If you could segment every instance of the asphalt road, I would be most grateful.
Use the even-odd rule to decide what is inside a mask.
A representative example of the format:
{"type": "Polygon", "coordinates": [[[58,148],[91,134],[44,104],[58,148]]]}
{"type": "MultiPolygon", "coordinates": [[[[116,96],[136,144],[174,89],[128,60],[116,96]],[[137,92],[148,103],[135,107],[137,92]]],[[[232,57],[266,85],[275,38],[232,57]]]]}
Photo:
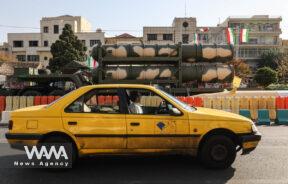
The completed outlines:
{"type": "Polygon", "coordinates": [[[207,183],[211,184],[220,183],[237,183],[241,184],[252,183],[265,183],[269,184],[276,183],[288,183],[288,126],[273,126],[269,127],[258,127],[263,134],[263,138],[260,144],[255,151],[248,155],[242,156],[239,154],[231,168],[224,170],[205,170],[198,161],[187,156],[144,156],[127,157],[123,156],[119,157],[113,156],[105,157],[101,156],[83,158],[77,166],[71,170],[61,171],[51,171],[44,169],[33,169],[7,168],[8,161],[23,156],[23,152],[12,150],[5,142],[3,134],[6,130],[1,127],[0,136],[0,184],[14,184],[53,183],[76,183],[80,184],[97,183],[107,183],[111,184],[122,183],[136,184],[149,183],[160,183],[167,184],[171,183],[175,184],[184,183],[207,183]]]}

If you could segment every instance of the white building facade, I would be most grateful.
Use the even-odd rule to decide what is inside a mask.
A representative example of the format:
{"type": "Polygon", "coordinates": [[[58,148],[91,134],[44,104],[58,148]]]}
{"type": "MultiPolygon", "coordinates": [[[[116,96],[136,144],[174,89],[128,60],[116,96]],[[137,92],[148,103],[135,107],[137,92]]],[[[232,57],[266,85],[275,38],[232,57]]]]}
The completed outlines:
{"type": "Polygon", "coordinates": [[[104,43],[104,33],[100,28],[93,32],[91,28],[91,24],[87,20],[80,16],[76,16],[64,15],[65,16],[51,17],[43,17],[40,22],[40,26],[41,30],[40,33],[8,33],[8,44],[10,45],[12,54],[18,61],[27,62],[42,62],[46,67],[49,62],[49,60],[52,56],[50,52],[50,48],[52,43],[59,39],[59,36],[62,32],[63,27],[67,24],[71,25],[73,31],[78,38],[87,48],[87,52],[91,51],[92,47],[99,42],[104,43]]]}

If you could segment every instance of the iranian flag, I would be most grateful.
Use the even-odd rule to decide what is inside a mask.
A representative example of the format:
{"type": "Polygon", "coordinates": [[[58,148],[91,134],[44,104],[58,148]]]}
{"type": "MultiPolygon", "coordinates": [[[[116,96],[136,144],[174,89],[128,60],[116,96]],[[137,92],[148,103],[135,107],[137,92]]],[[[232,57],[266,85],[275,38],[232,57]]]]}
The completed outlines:
{"type": "Polygon", "coordinates": [[[248,29],[241,29],[240,36],[240,43],[247,43],[249,40],[249,33],[248,29]]]}
{"type": "Polygon", "coordinates": [[[233,44],[234,46],[235,42],[235,35],[233,29],[234,28],[227,28],[226,32],[227,36],[227,40],[228,44],[233,44]]]}
{"type": "Polygon", "coordinates": [[[194,44],[199,44],[199,38],[197,33],[194,33],[194,44]]]}
{"type": "Polygon", "coordinates": [[[93,69],[98,67],[98,64],[96,60],[95,61],[91,55],[89,58],[88,56],[86,63],[89,68],[93,69]]]}

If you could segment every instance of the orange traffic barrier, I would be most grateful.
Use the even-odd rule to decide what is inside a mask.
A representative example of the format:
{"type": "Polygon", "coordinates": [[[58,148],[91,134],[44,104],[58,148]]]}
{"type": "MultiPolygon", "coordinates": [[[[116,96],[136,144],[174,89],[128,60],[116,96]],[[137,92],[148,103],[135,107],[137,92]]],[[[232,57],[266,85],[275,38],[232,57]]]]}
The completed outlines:
{"type": "Polygon", "coordinates": [[[98,96],[98,104],[100,105],[104,105],[105,103],[105,96],[98,96]]]}
{"type": "Polygon", "coordinates": [[[0,111],[4,111],[5,109],[5,100],[6,102],[5,96],[0,96],[0,111]]]}
{"type": "Polygon", "coordinates": [[[62,96],[55,96],[55,100],[56,100],[62,96]]]}
{"type": "Polygon", "coordinates": [[[48,103],[48,97],[46,96],[42,96],[41,99],[41,105],[44,105],[48,103]]]}
{"type": "Polygon", "coordinates": [[[112,96],[106,96],[105,99],[105,105],[112,105],[113,101],[112,96]]]}
{"type": "Polygon", "coordinates": [[[276,97],[276,108],[279,109],[285,109],[285,98],[281,97],[276,97]]]}
{"type": "Polygon", "coordinates": [[[35,96],[34,99],[34,105],[36,106],[37,105],[41,105],[41,96],[35,96]]]}
{"type": "Polygon", "coordinates": [[[194,103],[194,98],[190,96],[185,98],[188,100],[187,101],[187,104],[191,106],[192,106],[196,105],[194,103]]]}
{"type": "Polygon", "coordinates": [[[195,97],[194,100],[195,106],[198,107],[203,107],[203,99],[200,97],[195,97]]]}
{"type": "Polygon", "coordinates": [[[119,97],[117,96],[113,96],[112,99],[113,105],[117,105],[119,101],[119,97]]]}
{"type": "Polygon", "coordinates": [[[285,97],[284,100],[284,108],[287,109],[288,109],[288,97],[285,97]]]}
{"type": "Polygon", "coordinates": [[[47,98],[48,105],[49,104],[55,100],[55,96],[48,96],[48,100],[47,98]]]}

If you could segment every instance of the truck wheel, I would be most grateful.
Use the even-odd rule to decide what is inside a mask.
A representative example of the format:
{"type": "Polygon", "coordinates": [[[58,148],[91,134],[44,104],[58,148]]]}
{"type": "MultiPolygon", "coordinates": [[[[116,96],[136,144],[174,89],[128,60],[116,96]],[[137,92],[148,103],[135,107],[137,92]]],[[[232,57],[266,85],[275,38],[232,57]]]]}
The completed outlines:
{"type": "Polygon", "coordinates": [[[44,139],[43,143],[70,143],[72,144],[72,148],[71,152],[72,156],[72,164],[73,166],[76,162],[78,158],[78,153],[76,145],[68,138],[65,137],[60,135],[61,136],[57,135],[52,135],[54,136],[50,136],[44,139]]]}
{"type": "Polygon", "coordinates": [[[61,90],[54,90],[48,94],[50,95],[48,96],[62,96],[66,94],[65,91],[61,90]]]}
{"type": "Polygon", "coordinates": [[[201,160],[205,167],[212,169],[225,169],[231,166],[234,161],[236,157],[236,146],[232,140],[229,137],[221,135],[216,135],[209,137],[204,143],[200,151],[200,156],[201,160]]]}
{"type": "Polygon", "coordinates": [[[28,90],[24,92],[19,96],[41,96],[42,94],[40,92],[33,90],[28,90]]]}

